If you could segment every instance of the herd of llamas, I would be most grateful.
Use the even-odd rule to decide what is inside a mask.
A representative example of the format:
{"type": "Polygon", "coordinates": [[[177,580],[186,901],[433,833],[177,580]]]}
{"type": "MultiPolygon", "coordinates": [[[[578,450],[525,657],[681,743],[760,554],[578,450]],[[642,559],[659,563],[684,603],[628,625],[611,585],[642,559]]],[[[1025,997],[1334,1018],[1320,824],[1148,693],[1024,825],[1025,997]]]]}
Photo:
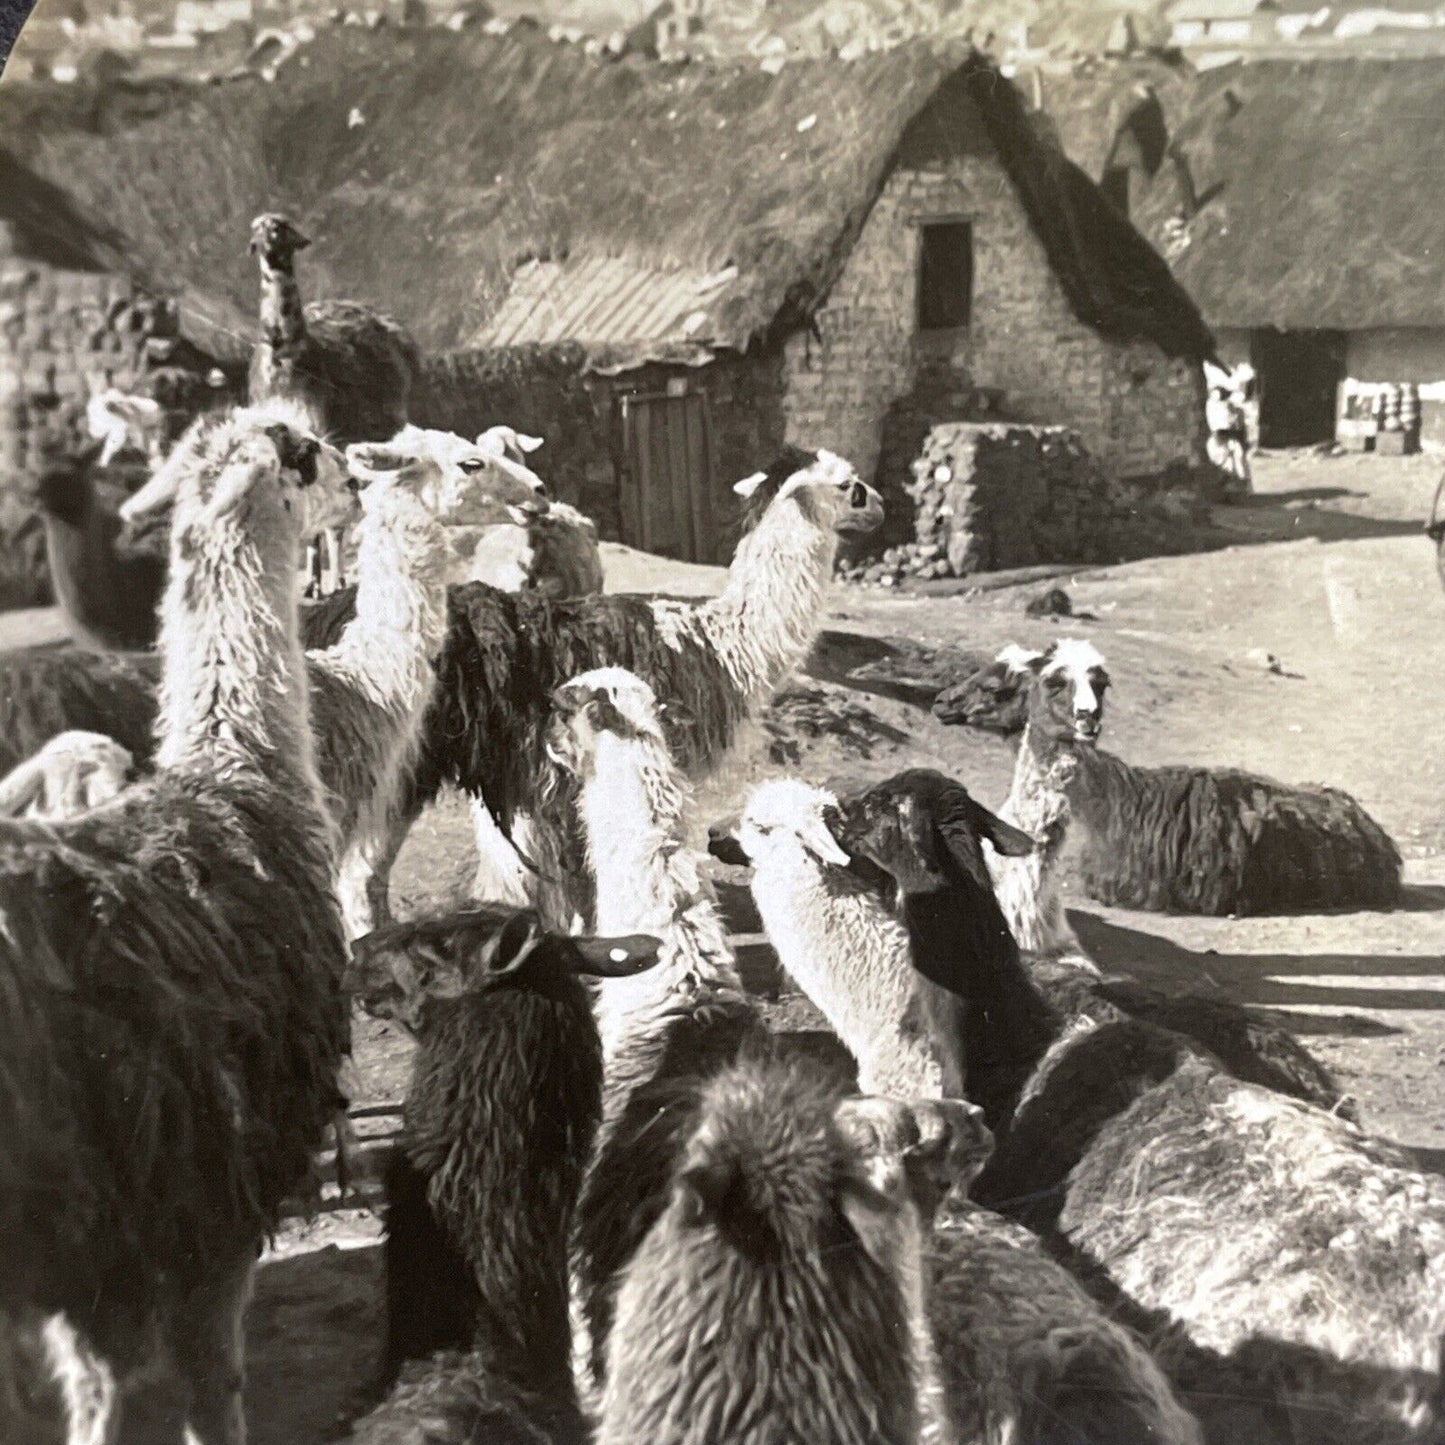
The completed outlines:
{"type": "Polygon", "coordinates": [[[85,439],[50,449],[35,486],[57,595],[78,645],[0,655],[0,1439],[112,1445],[130,1384],[160,1369],[183,1385],[188,1442],[243,1445],[244,1316],[261,1248],[285,1214],[313,1203],[328,1129],[343,1161],[352,1006],[393,1022],[417,1044],[401,1133],[385,1166],[385,1345],[372,1384],[337,1434],[359,1445],[824,1445],[1438,1445],[1445,1436],[1445,1182],[1362,1129],[1335,1078],[1291,1035],[1226,1002],[1105,976],[1069,928],[1059,888],[1071,828],[1091,895],[1141,908],[1212,914],[1391,906],[1401,894],[1399,851],[1345,794],[1222,770],[1134,767],[1098,747],[1109,674],[1087,641],[1005,650],[933,702],[941,721],[1021,736],[1012,788],[996,813],[943,772],[917,767],[842,797],[795,775],[742,787],[766,708],[818,639],[840,537],[878,527],[881,498],[836,454],[791,448],[737,486],[746,526],[720,595],[692,603],[605,594],[595,526],[549,495],[531,461],[541,442],[500,424],[470,440],[410,420],[420,352],[398,323],[354,302],[303,305],[294,258],[309,242],[284,216],[252,224],[262,298],[248,404],[214,408],[174,438],[154,397],[97,392],[85,439]],[[471,798],[479,861],[472,905],[451,914],[393,921],[387,879],[408,827],[447,784],[471,798]],[[827,1019],[847,1062],[774,1028],[741,979],[706,854],[748,869],[755,908],[784,969],[827,1019]],[[105,493],[106,468],[125,453],[145,477],[123,500],[105,493]]]}

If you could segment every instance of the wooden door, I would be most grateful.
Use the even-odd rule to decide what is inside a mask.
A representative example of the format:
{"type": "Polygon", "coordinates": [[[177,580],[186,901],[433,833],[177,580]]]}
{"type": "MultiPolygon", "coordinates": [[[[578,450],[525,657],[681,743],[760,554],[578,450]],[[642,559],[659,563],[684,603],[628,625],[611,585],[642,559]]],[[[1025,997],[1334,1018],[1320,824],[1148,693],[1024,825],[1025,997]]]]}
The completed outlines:
{"type": "Polygon", "coordinates": [[[707,399],[703,394],[627,395],[620,399],[624,465],[620,491],[622,539],[628,545],[656,554],[693,562],[711,563],[719,559],[720,545],[713,503],[713,447],[707,399]]]}

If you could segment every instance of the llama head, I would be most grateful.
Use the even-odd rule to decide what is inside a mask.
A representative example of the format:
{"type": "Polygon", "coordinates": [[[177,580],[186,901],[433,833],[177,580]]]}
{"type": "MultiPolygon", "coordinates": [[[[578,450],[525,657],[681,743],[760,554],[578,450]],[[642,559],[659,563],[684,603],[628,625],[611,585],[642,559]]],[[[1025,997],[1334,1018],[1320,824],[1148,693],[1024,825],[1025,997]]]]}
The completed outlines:
{"type": "Polygon", "coordinates": [[[941,1202],[953,1190],[964,1193],[988,1161],[995,1144],[980,1107],[961,1099],[923,1099],[911,1102],[877,1096],[861,1096],[842,1099],[834,1113],[837,1125],[866,1165],[872,1185],[895,1205],[912,1204],[925,1226],[931,1224],[941,1202]]]}
{"type": "Polygon", "coordinates": [[[110,387],[90,394],[86,411],[87,429],[92,437],[104,442],[97,464],[107,466],[119,452],[130,447],[154,456],[164,438],[166,422],[164,410],[158,401],[152,398],[123,392],[116,388],[110,387]]]}
{"type": "Polygon", "coordinates": [[[964,786],[938,771],[914,768],[876,785],[845,805],[849,849],[866,857],[890,874],[904,892],[929,892],[950,883],[964,882],[972,889],[991,896],[993,889],[981,842],[986,839],[1001,856],[1022,857],[1034,851],[1037,845],[1033,837],[1010,825],[972,798],[964,786]]]}
{"type": "Polygon", "coordinates": [[[861,480],[849,462],[827,450],[812,452],[789,446],[763,470],[736,483],[733,491],[747,502],[747,523],[750,528],[770,509],[790,502],[821,530],[842,533],[864,533],[873,531],[882,523],[884,512],[882,499],[876,490],[861,480]]]}
{"type": "Polygon", "coordinates": [[[310,245],[310,240],[286,216],[276,213],[262,213],[251,222],[249,248],[265,265],[274,269],[289,269],[296,253],[310,245]]]}
{"type": "Polygon", "coordinates": [[[1006,735],[1021,731],[1027,719],[1028,695],[1033,676],[1033,664],[1044,657],[1044,652],[1008,643],[990,662],[938,694],[932,706],[933,714],[944,724],[969,726],[1006,735]]]}
{"type": "Polygon", "coordinates": [[[134,524],[173,502],[176,509],[176,533],[244,515],[247,527],[295,532],[299,538],[344,523],[355,507],[355,486],[341,452],[320,439],[305,408],[280,398],[251,407],[237,408],[215,419],[202,418],[186,433],[161,469],[119,508],[122,521],[134,524]]]}
{"type": "Polygon", "coordinates": [[[552,714],[546,732],[546,751],[553,761],[572,775],[583,778],[593,766],[604,736],[625,740],[644,740],[662,748],[666,747],[658,702],[652,688],[636,675],[621,667],[604,667],[579,674],[555,689],[552,695],[552,714]]]}
{"type": "Polygon", "coordinates": [[[683,1230],[711,1228],[749,1254],[751,1245],[782,1246],[786,1253],[827,1239],[832,1247],[860,1247],[886,1268],[893,1263],[891,1247],[881,1260],[879,1246],[898,1207],[873,1185],[873,1163],[855,1141],[857,1131],[838,1127],[836,1096],[815,1069],[747,1059],[713,1077],[703,1090],[696,1129],[685,1150],[673,1187],[672,1221],[683,1230]]]}
{"type": "Polygon", "coordinates": [[[1097,740],[1101,729],[1105,697],[1110,681],[1103,657],[1089,642],[1075,639],[1061,639],[1030,664],[1033,677],[1029,692],[1028,725],[1051,739],[1093,745],[1097,740]]]}
{"type": "Polygon", "coordinates": [[[813,869],[848,868],[853,860],[845,847],[846,825],[835,794],[792,777],[766,780],[754,789],[737,823],[717,825],[712,831],[710,850],[726,861],[745,861],[761,871],[774,866],[795,867],[802,863],[813,869]],[[738,845],[735,854],[722,840],[729,836],[738,845]]]}
{"type": "Polygon", "coordinates": [[[490,906],[433,918],[383,927],[355,941],[343,986],[372,1015],[395,1020],[416,1034],[422,1026],[428,1005],[502,988],[527,988],[545,992],[572,976],[619,977],[643,972],[657,964],[660,943],[648,934],[619,937],[571,936],[546,931],[534,911],[490,906]]]}
{"type": "Polygon", "coordinates": [[[386,443],[357,443],[346,450],[352,471],[381,495],[394,491],[414,497],[441,524],[454,526],[488,526],[511,522],[523,523],[547,508],[544,483],[534,472],[508,458],[483,449],[453,433],[408,425],[386,443]]]}

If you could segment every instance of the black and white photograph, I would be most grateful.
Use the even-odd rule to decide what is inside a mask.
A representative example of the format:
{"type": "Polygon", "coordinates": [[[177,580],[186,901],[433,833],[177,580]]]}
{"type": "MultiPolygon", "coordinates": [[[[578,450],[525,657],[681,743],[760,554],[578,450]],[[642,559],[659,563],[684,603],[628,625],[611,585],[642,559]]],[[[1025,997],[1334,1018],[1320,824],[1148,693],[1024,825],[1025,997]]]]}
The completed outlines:
{"type": "Polygon", "coordinates": [[[1445,0],[0,0],[0,1445],[1445,1445],[1445,0]]]}

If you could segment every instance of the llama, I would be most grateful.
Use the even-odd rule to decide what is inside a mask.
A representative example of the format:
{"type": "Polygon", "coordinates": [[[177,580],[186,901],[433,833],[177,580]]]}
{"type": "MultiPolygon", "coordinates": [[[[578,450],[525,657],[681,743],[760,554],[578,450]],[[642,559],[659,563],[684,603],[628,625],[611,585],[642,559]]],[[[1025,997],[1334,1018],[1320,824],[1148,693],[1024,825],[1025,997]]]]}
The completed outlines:
{"type": "Polygon", "coordinates": [[[988,1132],[955,1117],[952,1157],[936,1143],[939,1130],[927,1111],[958,1108],[954,1100],[911,1105],[896,1100],[863,1099],[840,1106],[839,1119],[874,1166],[873,1183],[899,1206],[922,1241],[923,1274],[909,1302],[922,1369],[920,1390],[928,1445],[957,1442],[1066,1441],[1118,1445],[1204,1445],[1199,1424],[1180,1404],[1160,1366],[1133,1332],[1108,1317],[1026,1229],[967,1201],[935,1219],[939,1200],[976,1177],[992,1145],[988,1132]]]}
{"type": "Polygon", "coordinates": [[[155,641],[155,614],[165,575],[164,559],[143,555],[122,555],[116,546],[123,525],[97,474],[104,465],[105,442],[95,441],[80,446],[51,430],[41,437],[41,462],[34,495],[45,533],[47,565],[55,597],[72,638],[79,646],[98,651],[145,648],[155,641]]]}
{"type": "MultiPolygon", "coordinates": [[[[1402,862],[1395,844],[1354,799],[1334,788],[1297,787],[1238,770],[1186,767],[1138,768],[1096,748],[1108,679],[1102,657],[1087,643],[1061,642],[1032,665],[1035,675],[1029,687],[1029,719],[1009,801],[1047,813],[1062,834],[1071,810],[1085,837],[1080,867],[1086,892],[1103,902],[1158,911],[1221,915],[1271,913],[1353,907],[1388,908],[1399,902],[1402,862]]],[[[1023,888],[1018,901],[1024,907],[1030,894],[1023,888]]]]}
{"type": "Polygon", "coordinates": [[[899,908],[909,930],[919,1018],[945,1073],[945,1090],[983,1103],[990,1123],[996,1126],[1016,1105],[1018,1087],[1061,1028],[1071,1029],[1133,1018],[1174,1030],[1217,1058],[1233,1076],[1349,1115],[1337,1083],[1286,1030],[1255,1020],[1237,1004],[1186,993],[1167,994],[1127,980],[1107,978],[1068,959],[1021,955],[1005,923],[984,862],[982,843],[986,838],[1002,857],[1010,829],[969,797],[962,785],[935,770],[913,769],[879,783],[844,804],[849,850],[882,868],[897,884],[899,908]]]}
{"type": "MultiPolygon", "coordinates": [[[[1031,1224],[1052,1230],[1088,1274],[1174,1338],[1164,1361],[1203,1419],[1232,1417],[1230,1402],[1258,1401],[1286,1422],[1276,1439],[1430,1443],[1440,1438],[1438,1344],[1445,1322],[1445,1180],[1415,1170],[1406,1155],[1329,1113],[1231,1078],[1165,1030],[1131,1020],[1080,1033],[1050,1052],[1005,1141],[975,1188],[980,1201],[1025,1201],[1031,1224]]],[[[1252,1423],[1244,1438],[1272,1438],[1252,1423]]]]}
{"type": "Polygon", "coordinates": [[[342,457],[304,430],[295,409],[274,405],[235,411],[211,434],[205,460],[177,499],[172,560],[164,604],[156,776],[68,823],[0,822],[0,972],[6,1068],[0,1101],[0,1231],[16,1243],[0,1266],[0,1315],[45,1312],[47,1352],[72,1385],[69,1440],[106,1440],[124,1378],[167,1349],[188,1386],[187,1427],[200,1445],[238,1445],[243,1440],[241,1315],[261,1241],[311,1174],[313,1154],[337,1102],[335,1079],[348,1028],[339,986],[346,952],[331,887],[333,844],[313,759],[296,611],[296,554],[303,535],[340,517],[351,500],[342,457]]]}
{"type": "Polygon", "coordinates": [[[843,1441],[901,1445],[917,1440],[909,1316],[897,1253],[899,1208],[871,1184],[869,1166],[834,1120],[838,1098],[798,1064],[751,1058],[715,1076],[702,1090],[695,1128],[671,1183],[671,1198],[623,1274],[610,1343],[597,1445],[707,1445],[719,1441],[843,1441]]]}
{"type": "MultiPolygon", "coordinates": [[[[504,828],[541,798],[562,791],[542,744],[552,689],[579,672],[603,665],[625,666],[649,682],[663,705],[664,727],[675,755],[694,782],[720,774],[742,744],[745,728],[811,646],[824,607],[839,534],[876,528],[882,517],[881,499],[838,456],[787,449],[765,472],[740,482],[757,520],[739,544],[722,595],[696,603],[622,596],[595,596],[564,602],[472,584],[452,589],[448,642],[439,667],[442,680],[408,813],[409,819],[448,782],[483,800],[504,828]]],[[[567,855],[569,802],[564,796],[536,826],[534,854],[553,880],[537,905],[560,920],[591,911],[582,872],[567,855]]],[[[379,861],[373,895],[380,910],[389,858],[379,861]]],[[[692,816],[709,816],[695,799],[692,816]]],[[[508,857],[496,871],[516,864],[508,857]]]]}
{"type": "Polygon", "coordinates": [[[1034,843],[974,801],[963,787],[935,771],[915,768],[879,784],[843,806],[848,849],[882,867],[897,883],[897,909],[910,943],[906,954],[918,1027],[940,1065],[944,1094],[979,1103],[992,1130],[1005,1127],[1033,1070],[1059,1029],[1058,1017],[1020,966],[1018,951],[991,886],[981,843],[986,838],[1001,856],[1024,856],[1034,843]]]}
{"type": "MultiPolygon", "coordinates": [[[[1277,1391],[1288,1411],[1340,1410],[1372,1371],[1391,1376],[1364,1391],[1385,1440],[1409,1440],[1429,1389],[1422,1376],[1445,1314],[1438,1292],[1445,1261],[1445,1181],[1411,1171],[1402,1155],[1328,1112],[1234,1078],[1191,1040],[1153,1023],[1121,1015],[1080,1029],[1060,1013],[1057,1035],[1043,1050],[1032,1022],[1012,1040],[1012,1052],[1039,1060],[998,1129],[998,1148],[973,1188],[974,1198],[1016,1212],[1037,1229],[1057,1232],[1088,1271],[1183,1337],[1187,1358],[1174,1374],[1202,1394],[1277,1391]],[[1385,1269],[1380,1250],[1405,1252],[1385,1269]],[[1255,1334],[1279,1348],[1256,1347],[1255,1334]]],[[[973,975],[960,991],[986,1009],[1006,971],[997,957],[984,967],[966,953],[952,954],[957,966],[973,975]]],[[[881,835],[859,817],[850,844],[891,863],[879,841],[906,836],[900,827],[881,835]]],[[[913,866],[943,873],[954,843],[937,826],[924,837],[932,856],[913,866]]],[[[1007,1047],[1014,1014],[992,1008],[995,1047],[1007,1047]]],[[[1015,958],[1013,988],[1035,986],[1015,958]]],[[[967,815],[954,808],[954,831],[967,825],[967,815]]],[[[962,911],[978,906],[976,887],[962,911]]]]}
{"type": "Polygon", "coordinates": [[[1027,720],[1028,689],[1033,661],[1044,654],[1015,644],[1007,644],[989,663],[970,672],[960,680],[938,693],[932,704],[933,715],[947,725],[962,725],[1006,735],[1021,732],[1027,720]]]}
{"type": "Polygon", "coordinates": [[[527,473],[534,485],[480,457],[465,458],[454,468],[444,468],[405,431],[388,445],[355,444],[346,458],[353,475],[366,481],[358,533],[356,611],[341,638],[328,648],[308,653],[308,668],[318,692],[317,722],[325,777],[335,798],[344,852],[338,884],[349,937],[360,937],[374,927],[367,885],[373,860],[389,847],[398,799],[414,762],[421,727],[436,686],[435,662],[445,641],[449,552],[447,525],[482,525],[520,507],[535,507],[541,481],[527,473]]]}
{"type": "MultiPolygon", "coordinates": [[[[314,408],[326,430],[340,444],[386,440],[407,424],[411,393],[421,370],[420,352],[408,332],[397,321],[357,302],[329,301],[302,306],[294,256],[312,243],[287,217],[269,212],[252,220],[250,249],[257,258],[261,279],[259,340],[252,354],[249,372],[250,396],[253,402],[274,396],[291,396],[314,408]]],[[[323,538],[331,569],[340,570],[340,531],[323,538]]],[[[317,587],[321,550],[308,553],[308,567],[317,587]]]]}
{"type": "MultiPolygon", "coordinates": [[[[615,977],[654,967],[658,940],[642,936],[580,939],[542,933],[534,914],[490,908],[383,929],[356,943],[349,985],[370,1011],[400,1020],[420,1041],[405,1107],[405,1131],[387,1166],[387,1334],[385,1382],[391,1384],[407,1362],[452,1349],[467,1352],[459,1358],[429,1359],[354,1435],[358,1441],[386,1439],[385,1422],[414,1417],[418,1394],[432,1402],[461,1382],[467,1399],[544,1423],[548,1439],[584,1437],[571,1371],[568,1322],[567,1242],[573,1204],[600,1113],[603,1056],[580,974],[615,977]]],[[[486,1433],[457,1429],[443,1439],[495,1439],[496,1421],[486,1433]]]]}
{"type": "Polygon", "coordinates": [[[67,731],[56,736],[34,756],[0,778],[0,816],[40,818],[54,820],[69,818],[111,800],[123,789],[134,762],[126,750],[106,735],[81,731],[67,731]]]}
{"type": "Polygon", "coordinates": [[[744,860],[752,865],[751,891],[767,934],[786,972],[824,1015],[835,1034],[858,1063],[858,1086],[863,1093],[911,1097],[938,1097],[943,1083],[939,1063],[920,1031],[911,1024],[915,986],[908,932],[879,891],[887,876],[859,868],[843,844],[846,834],[837,798],[828,791],[789,777],[765,780],[753,791],[736,826],[719,824],[710,843],[712,851],[730,861],[744,860]],[[734,849],[726,839],[735,832],[734,849]]]}
{"type": "Polygon", "coordinates": [[[582,1188],[574,1249],[578,1302],[577,1334],[583,1374],[600,1378],[611,1321],[612,1295],[618,1275],[665,1206],[673,1172],[695,1120],[696,1086],[766,1035],[755,1008],[743,992],[713,893],[682,835],[688,785],[668,750],[655,696],[646,683],[621,668],[604,668],[580,675],[557,689],[545,746],[555,763],[578,782],[580,818],[597,887],[599,930],[646,931],[661,939],[661,966],[642,977],[603,981],[595,1005],[606,1065],[603,1120],[595,1154],[582,1188]]]}

